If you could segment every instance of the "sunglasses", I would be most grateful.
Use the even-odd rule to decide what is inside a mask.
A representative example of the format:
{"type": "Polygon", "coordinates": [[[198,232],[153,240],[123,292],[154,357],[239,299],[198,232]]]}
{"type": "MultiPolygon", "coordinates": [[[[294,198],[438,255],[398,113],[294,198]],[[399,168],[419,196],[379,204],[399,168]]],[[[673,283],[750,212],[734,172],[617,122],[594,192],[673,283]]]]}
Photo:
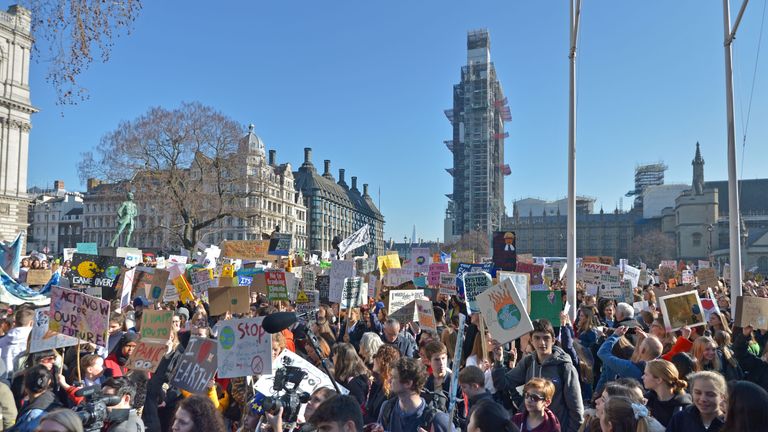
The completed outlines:
{"type": "Polygon", "coordinates": [[[544,399],[546,398],[542,396],[537,394],[530,393],[526,393],[525,396],[525,398],[533,402],[538,402],[546,400],[544,399]]]}

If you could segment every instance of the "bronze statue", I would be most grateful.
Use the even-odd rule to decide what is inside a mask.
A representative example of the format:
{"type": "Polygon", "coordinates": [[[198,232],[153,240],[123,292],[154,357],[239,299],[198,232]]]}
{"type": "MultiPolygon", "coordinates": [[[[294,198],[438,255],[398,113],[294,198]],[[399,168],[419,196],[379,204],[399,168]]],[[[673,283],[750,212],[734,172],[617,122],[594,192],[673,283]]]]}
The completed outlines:
{"type": "Polygon", "coordinates": [[[134,221],[138,213],[138,206],[133,202],[134,196],[133,192],[127,192],[127,200],[123,202],[117,211],[118,217],[118,231],[112,239],[110,243],[110,247],[114,247],[117,241],[124,230],[127,226],[128,229],[125,241],[125,246],[130,248],[130,242],[134,227],[134,221]]]}

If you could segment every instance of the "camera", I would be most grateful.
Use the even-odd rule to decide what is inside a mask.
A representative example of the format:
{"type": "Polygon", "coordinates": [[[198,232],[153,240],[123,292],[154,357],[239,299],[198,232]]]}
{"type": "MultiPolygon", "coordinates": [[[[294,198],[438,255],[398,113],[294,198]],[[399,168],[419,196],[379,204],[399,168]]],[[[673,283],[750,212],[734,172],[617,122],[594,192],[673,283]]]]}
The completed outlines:
{"type": "Polygon", "coordinates": [[[119,396],[102,396],[101,389],[97,384],[93,386],[85,387],[78,390],[74,395],[85,398],[85,402],[77,406],[74,410],[80,419],[86,432],[93,431],[99,431],[103,428],[105,421],[110,416],[107,408],[119,404],[121,400],[119,396]]]}
{"type": "Polygon", "coordinates": [[[284,429],[291,427],[296,422],[299,412],[301,404],[306,403],[310,400],[310,395],[306,392],[300,391],[299,385],[308,373],[302,369],[292,365],[292,360],[287,357],[283,357],[283,366],[276,371],[274,379],[273,388],[275,395],[265,397],[262,403],[263,410],[275,415],[282,407],[283,409],[282,419],[284,423],[284,429]]]}

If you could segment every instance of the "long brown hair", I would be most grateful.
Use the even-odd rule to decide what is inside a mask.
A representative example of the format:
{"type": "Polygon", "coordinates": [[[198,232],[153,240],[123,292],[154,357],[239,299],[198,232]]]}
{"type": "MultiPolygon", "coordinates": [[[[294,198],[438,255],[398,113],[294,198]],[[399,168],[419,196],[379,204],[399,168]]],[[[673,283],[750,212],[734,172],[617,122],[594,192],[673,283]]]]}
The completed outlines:
{"type": "Polygon", "coordinates": [[[646,363],[646,368],[650,374],[659,379],[660,379],[667,385],[673,389],[674,393],[679,394],[683,393],[687,386],[687,382],[679,377],[679,373],[678,370],[674,364],[664,359],[655,359],[657,360],[652,360],[646,363]]]}
{"type": "Polygon", "coordinates": [[[363,375],[370,378],[370,372],[362,360],[358,355],[353,345],[349,343],[339,343],[334,346],[334,373],[337,380],[342,383],[346,383],[350,380],[358,376],[363,375]]]}
{"type": "Polygon", "coordinates": [[[400,354],[397,349],[390,345],[384,345],[379,348],[377,352],[372,358],[379,363],[379,375],[382,383],[382,387],[386,396],[389,397],[391,388],[390,384],[391,372],[390,374],[391,369],[400,358],[400,354]]]}
{"type": "Polygon", "coordinates": [[[707,345],[712,345],[716,351],[719,345],[710,337],[706,336],[701,336],[694,341],[691,352],[696,361],[696,371],[711,370],[719,372],[722,367],[719,356],[716,354],[711,363],[707,364],[704,364],[703,354],[707,345]],[[705,369],[705,365],[710,368],[705,369]]]}

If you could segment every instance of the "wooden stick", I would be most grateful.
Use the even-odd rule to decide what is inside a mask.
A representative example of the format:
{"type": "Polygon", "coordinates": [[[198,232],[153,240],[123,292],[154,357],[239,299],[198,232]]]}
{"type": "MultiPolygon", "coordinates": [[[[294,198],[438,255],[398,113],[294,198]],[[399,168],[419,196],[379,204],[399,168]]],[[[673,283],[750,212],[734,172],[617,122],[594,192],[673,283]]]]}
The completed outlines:
{"type": "Polygon", "coordinates": [[[78,337],[77,351],[76,353],[77,369],[78,381],[82,383],[80,360],[81,341],[78,337]]]}

